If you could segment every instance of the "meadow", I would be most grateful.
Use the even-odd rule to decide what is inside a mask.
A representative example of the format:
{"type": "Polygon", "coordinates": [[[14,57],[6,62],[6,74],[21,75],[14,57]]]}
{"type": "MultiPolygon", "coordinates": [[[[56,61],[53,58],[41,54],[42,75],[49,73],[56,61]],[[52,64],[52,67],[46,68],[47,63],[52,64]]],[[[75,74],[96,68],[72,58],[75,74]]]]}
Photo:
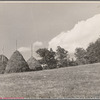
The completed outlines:
{"type": "Polygon", "coordinates": [[[67,67],[56,69],[47,70],[28,72],[18,73],[4,74],[0,74],[0,97],[4,98],[5,97],[16,97],[33,98],[54,98],[100,98],[100,63],[97,63],[93,64],[83,65],[71,67],[67,67]]]}

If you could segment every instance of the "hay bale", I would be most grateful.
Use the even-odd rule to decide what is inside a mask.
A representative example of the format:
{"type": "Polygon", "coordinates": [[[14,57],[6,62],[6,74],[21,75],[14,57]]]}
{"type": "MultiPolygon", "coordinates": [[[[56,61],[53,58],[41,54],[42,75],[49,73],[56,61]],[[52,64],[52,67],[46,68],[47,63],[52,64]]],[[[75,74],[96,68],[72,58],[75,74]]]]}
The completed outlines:
{"type": "Polygon", "coordinates": [[[0,55],[0,74],[3,74],[5,70],[8,60],[8,58],[6,56],[2,55],[0,55]]]}
{"type": "Polygon", "coordinates": [[[42,70],[43,69],[40,63],[39,64],[39,60],[38,62],[34,57],[31,57],[27,62],[29,66],[30,69],[34,71],[42,70]]]}
{"type": "Polygon", "coordinates": [[[20,53],[20,52],[16,50],[12,55],[7,64],[5,71],[5,73],[14,73],[23,72],[30,71],[29,67],[27,63],[23,57],[20,53]]]}

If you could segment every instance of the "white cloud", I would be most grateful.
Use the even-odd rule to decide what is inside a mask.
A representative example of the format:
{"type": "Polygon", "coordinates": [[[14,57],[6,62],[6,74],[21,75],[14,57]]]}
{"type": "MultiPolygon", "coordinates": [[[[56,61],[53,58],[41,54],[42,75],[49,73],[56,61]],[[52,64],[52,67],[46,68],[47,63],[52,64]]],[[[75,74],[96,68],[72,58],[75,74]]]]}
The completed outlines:
{"type": "Polygon", "coordinates": [[[84,21],[81,21],[76,24],[73,29],[67,32],[63,32],[61,33],[57,36],[52,39],[49,43],[49,48],[53,48],[51,49],[56,50],[56,47],[59,46],[63,47],[64,48],[70,52],[71,53],[73,53],[76,47],[81,47],[86,48],[90,42],[93,42],[99,37],[100,33],[100,14],[94,16],[93,17],[88,19],[84,21]]]}
{"type": "Polygon", "coordinates": [[[44,45],[43,44],[42,42],[36,41],[37,42],[33,43],[33,47],[40,46],[44,45]]]}
{"type": "MultiPolygon", "coordinates": [[[[37,41],[33,43],[33,51],[34,51],[38,48],[42,46],[44,44],[41,42],[37,41]]],[[[18,51],[23,52],[27,52],[31,51],[31,46],[29,47],[20,47],[18,50],[18,51]]]]}

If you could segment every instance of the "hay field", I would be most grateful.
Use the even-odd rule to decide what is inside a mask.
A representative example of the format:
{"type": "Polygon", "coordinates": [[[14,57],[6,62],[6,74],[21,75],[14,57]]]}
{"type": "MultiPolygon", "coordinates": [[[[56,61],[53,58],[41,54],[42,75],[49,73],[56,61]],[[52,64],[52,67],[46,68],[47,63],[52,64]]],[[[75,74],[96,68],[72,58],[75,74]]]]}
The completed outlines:
{"type": "Polygon", "coordinates": [[[100,98],[100,65],[98,62],[97,64],[90,65],[92,64],[87,65],[70,67],[62,68],[57,69],[40,71],[34,72],[14,73],[10,74],[1,74],[0,77],[0,97],[16,97],[33,98],[100,98]]]}

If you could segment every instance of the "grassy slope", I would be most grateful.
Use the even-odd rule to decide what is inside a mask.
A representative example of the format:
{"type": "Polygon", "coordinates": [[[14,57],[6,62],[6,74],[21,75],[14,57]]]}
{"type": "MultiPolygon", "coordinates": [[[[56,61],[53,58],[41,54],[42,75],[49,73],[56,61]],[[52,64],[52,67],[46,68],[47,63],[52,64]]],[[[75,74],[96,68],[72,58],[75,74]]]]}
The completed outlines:
{"type": "Polygon", "coordinates": [[[75,66],[76,67],[63,68],[50,70],[46,70],[37,72],[16,73],[12,74],[8,74],[0,75],[0,97],[16,97],[33,98],[92,98],[100,98],[100,64],[93,64],[93,65],[75,66]]]}

